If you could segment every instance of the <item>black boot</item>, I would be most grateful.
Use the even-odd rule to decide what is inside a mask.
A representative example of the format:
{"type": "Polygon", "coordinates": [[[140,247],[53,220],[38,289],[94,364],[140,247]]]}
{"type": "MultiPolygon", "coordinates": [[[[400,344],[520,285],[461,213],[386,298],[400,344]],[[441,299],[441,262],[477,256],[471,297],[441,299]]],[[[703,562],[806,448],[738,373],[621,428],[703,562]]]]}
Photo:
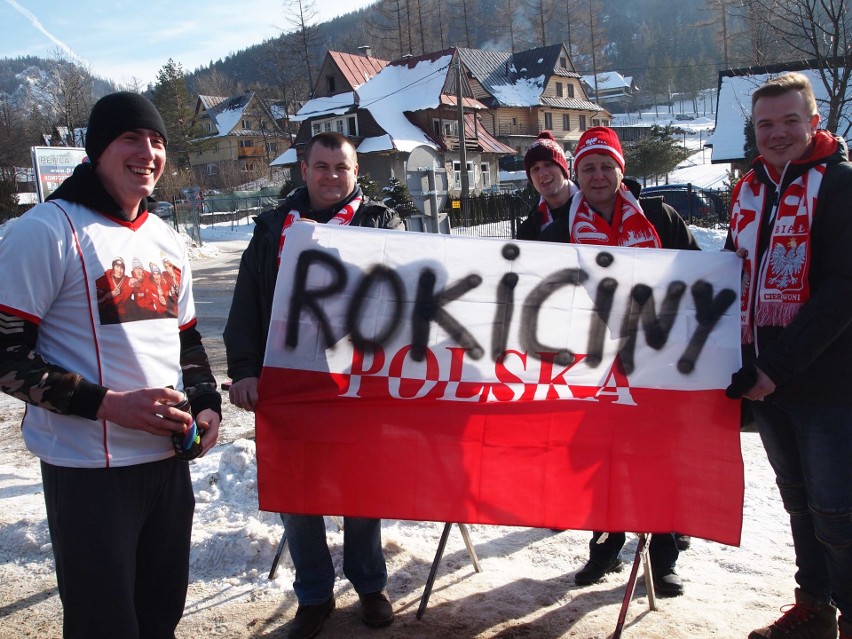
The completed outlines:
{"type": "Polygon", "coordinates": [[[575,574],[575,583],[580,586],[587,586],[602,580],[606,574],[621,571],[623,564],[619,557],[619,553],[625,541],[625,533],[610,533],[594,532],[589,544],[590,558],[583,568],[575,574]]]}

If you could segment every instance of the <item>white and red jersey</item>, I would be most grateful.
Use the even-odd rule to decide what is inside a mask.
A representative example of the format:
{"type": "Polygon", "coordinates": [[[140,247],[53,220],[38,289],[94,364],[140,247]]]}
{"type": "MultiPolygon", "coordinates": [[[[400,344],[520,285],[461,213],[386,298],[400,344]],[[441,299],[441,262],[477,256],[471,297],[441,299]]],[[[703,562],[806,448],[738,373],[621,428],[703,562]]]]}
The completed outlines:
{"type": "MultiPolygon", "coordinates": [[[[46,361],[82,375],[86,379],[116,391],[169,386],[183,388],[180,364],[180,329],[194,324],[196,319],[191,287],[191,274],[186,245],[176,231],[154,215],[143,213],[132,223],[111,218],[79,204],[61,199],[38,205],[17,220],[0,245],[0,260],[4,264],[3,285],[0,289],[0,308],[39,325],[37,350],[46,361]],[[150,296],[151,271],[157,268],[176,280],[177,304],[151,308],[135,298],[144,290],[150,296]],[[98,282],[120,262],[126,266],[127,287],[134,279],[141,279],[133,293],[98,297],[98,282]]],[[[130,429],[103,420],[95,421],[72,415],[62,415],[28,404],[22,427],[25,443],[31,452],[48,463],[69,467],[125,466],[164,459],[174,454],[170,438],[130,429]]]]}

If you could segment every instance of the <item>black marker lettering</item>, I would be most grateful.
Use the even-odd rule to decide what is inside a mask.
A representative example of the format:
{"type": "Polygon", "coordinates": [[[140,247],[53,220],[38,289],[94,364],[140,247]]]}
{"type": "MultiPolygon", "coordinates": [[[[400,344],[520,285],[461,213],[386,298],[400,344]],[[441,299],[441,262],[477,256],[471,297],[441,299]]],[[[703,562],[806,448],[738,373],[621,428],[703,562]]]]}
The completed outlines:
{"type": "Polygon", "coordinates": [[[712,284],[705,281],[699,281],[692,285],[691,291],[695,303],[698,326],[677,364],[677,370],[683,374],[688,374],[692,372],[709,335],[724,313],[737,299],[736,293],[731,289],[723,289],[714,298],[712,284]]]}
{"type": "Polygon", "coordinates": [[[665,345],[670,331],[676,319],[680,301],[687,287],[681,280],[669,283],[659,316],[657,315],[652,288],[644,284],[638,284],[633,287],[630,297],[630,309],[625,317],[622,332],[627,338],[619,352],[625,373],[629,375],[635,368],[635,351],[640,318],[647,345],[656,350],[660,350],[665,345]]]}
{"type": "Polygon", "coordinates": [[[538,341],[538,320],[541,307],[548,298],[557,290],[568,285],[580,285],[588,279],[588,274],[583,270],[576,268],[560,270],[548,276],[531,291],[524,302],[521,320],[520,337],[521,350],[528,353],[551,352],[556,353],[553,360],[556,364],[567,366],[574,362],[575,358],[574,353],[567,349],[561,349],[544,345],[538,341]]]}
{"type": "Polygon", "coordinates": [[[469,350],[470,358],[477,360],[483,356],[484,350],[468,330],[442,307],[482,284],[482,277],[475,274],[468,275],[449,287],[435,293],[434,289],[437,278],[433,269],[424,268],[419,276],[415,302],[412,314],[412,342],[411,357],[413,361],[422,362],[425,358],[431,323],[433,321],[443,328],[457,344],[469,350]]]}
{"type": "Polygon", "coordinates": [[[324,339],[325,348],[330,348],[336,340],[327,317],[317,300],[328,297],[343,291],[347,282],[347,274],[342,264],[337,260],[321,251],[315,250],[305,250],[299,256],[294,275],[292,296],[290,301],[289,314],[285,339],[285,346],[293,350],[298,344],[300,318],[303,311],[310,311],[317,321],[324,339]],[[308,274],[313,264],[324,266],[332,273],[331,282],[324,288],[308,290],[307,286],[308,274]]]}
{"type": "MultiPolygon", "coordinates": [[[[377,264],[362,279],[353,294],[353,299],[347,310],[346,323],[346,328],[355,347],[364,352],[371,352],[385,345],[400,327],[405,299],[405,293],[403,281],[395,272],[385,265],[377,264]],[[379,286],[382,282],[386,282],[392,291],[392,299],[383,298],[381,302],[388,302],[388,308],[390,316],[385,319],[386,324],[369,339],[364,336],[359,325],[359,321],[364,307],[369,300],[368,294],[374,286],[379,286]]],[[[382,312],[386,312],[383,305],[382,312]]]]}

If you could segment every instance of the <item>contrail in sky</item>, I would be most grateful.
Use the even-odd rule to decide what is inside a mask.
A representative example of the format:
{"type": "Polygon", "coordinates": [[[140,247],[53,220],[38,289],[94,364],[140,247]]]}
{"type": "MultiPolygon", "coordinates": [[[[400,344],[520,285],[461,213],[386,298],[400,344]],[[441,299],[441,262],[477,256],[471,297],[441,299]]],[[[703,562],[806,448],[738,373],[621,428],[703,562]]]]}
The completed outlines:
{"type": "Polygon", "coordinates": [[[9,5],[31,22],[34,27],[41,32],[58,47],[69,56],[81,63],[88,64],[85,60],[79,56],[64,43],[49,32],[45,28],[34,14],[14,0],[6,0],[9,5]]]}

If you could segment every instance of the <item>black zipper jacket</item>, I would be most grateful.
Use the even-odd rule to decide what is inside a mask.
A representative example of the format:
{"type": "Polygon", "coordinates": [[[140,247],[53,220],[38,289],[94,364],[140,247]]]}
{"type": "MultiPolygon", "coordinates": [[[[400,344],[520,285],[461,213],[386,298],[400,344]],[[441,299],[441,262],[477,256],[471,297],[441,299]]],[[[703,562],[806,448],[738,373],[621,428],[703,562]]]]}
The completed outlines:
{"type": "MultiPolygon", "coordinates": [[[[292,209],[320,223],[326,223],[347,203],[361,193],[359,187],[347,198],[330,209],[315,212],[309,208],[307,188],[301,187],[290,193],[281,205],[256,217],[254,235],[242,256],[229,315],[224,333],[229,377],[235,382],[248,377],[259,377],[263,361],[277,277],[279,244],[285,218],[292,209]]],[[[382,204],[365,197],[352,220],[353,226],[404,230],[403,223],[396,212],[382,204]]]]}
{"type": "MultiPolygon", "coordinates": [[[[827,154],[789,163],[779,188],[771,178],[761,158],[756,159],[752,167],[760,181],[766,184],[768,191],[761,220],[757,259],[762,259],[768,245],[771,229],[769,217],[774,203],[787,189],[791,182],[814,166],[825,162],[827,166],[820,188],[811,226],[810,265],[808,275],[811,296],[787,327],[757,327],[756,344],[743,345],[743,363],[755,363],[777,385],[772,397],[801,402],[815,402],[847,405],[852,404],[852,394],[848,391],[852,383],[852,245],[852,164],[848,160],[845,144],[838,138],[827,154]]],[[[725,247],[733,251],[735,247],[729,233],[725,247]]]]}

